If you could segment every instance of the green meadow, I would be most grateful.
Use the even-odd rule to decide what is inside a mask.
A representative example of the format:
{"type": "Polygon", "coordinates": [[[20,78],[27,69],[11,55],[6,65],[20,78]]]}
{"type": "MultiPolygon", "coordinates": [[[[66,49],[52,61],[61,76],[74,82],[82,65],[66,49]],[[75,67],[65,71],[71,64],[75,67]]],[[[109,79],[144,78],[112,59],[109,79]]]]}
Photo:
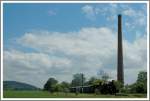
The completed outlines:
{"type": "Polygon", "coordinates": [[[96,94],[98,95],[94,94],[81,94],[81,93],[77,95],[74,93],[63,93],[59,92],[51,93],[44,91],[4,91],[4,98],[146,98],[146,94],[124,94],[110,95],[106,95],[96,94]]]}

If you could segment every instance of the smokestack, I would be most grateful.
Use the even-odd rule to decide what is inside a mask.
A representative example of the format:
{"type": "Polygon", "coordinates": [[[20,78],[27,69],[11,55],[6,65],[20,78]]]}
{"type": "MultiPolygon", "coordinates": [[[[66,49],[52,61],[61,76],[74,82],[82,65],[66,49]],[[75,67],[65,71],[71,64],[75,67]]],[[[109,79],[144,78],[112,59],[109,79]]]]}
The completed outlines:
{"type": "Polygon", "coordinates": [[[118,16],[118,57],[117,70],[117,80],[121,82],[123,85],[124,83],[124,77],[123,64],[123,55],[122,42],[122,17],[120,13],[118,16]]]}

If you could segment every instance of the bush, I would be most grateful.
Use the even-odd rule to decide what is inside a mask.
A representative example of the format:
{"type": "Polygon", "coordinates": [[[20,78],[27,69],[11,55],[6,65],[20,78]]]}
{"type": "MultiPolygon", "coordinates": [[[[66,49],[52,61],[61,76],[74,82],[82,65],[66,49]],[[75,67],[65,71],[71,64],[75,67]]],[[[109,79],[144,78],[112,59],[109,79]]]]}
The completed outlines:
{"type": "Polygon", "coordinates": [[[118,81],[114,81],[114,82],[117,92],[121,92],[121,88],[123,91],[123,84],[122,83],[118,81]]]}

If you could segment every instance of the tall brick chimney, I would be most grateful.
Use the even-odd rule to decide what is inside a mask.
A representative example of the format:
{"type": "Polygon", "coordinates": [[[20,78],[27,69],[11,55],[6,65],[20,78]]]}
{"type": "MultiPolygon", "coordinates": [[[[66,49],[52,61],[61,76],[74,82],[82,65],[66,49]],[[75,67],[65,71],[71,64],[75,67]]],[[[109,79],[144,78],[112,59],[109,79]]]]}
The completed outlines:
{"type": "Polygon", "coordinates": [[[121,82],[123,85],[124,83],[124,76],[123,63],[123,52],[122,39],[122,17],[120,13],[118,16],[118,55],[117,68],[117,80],[121,82]]]}

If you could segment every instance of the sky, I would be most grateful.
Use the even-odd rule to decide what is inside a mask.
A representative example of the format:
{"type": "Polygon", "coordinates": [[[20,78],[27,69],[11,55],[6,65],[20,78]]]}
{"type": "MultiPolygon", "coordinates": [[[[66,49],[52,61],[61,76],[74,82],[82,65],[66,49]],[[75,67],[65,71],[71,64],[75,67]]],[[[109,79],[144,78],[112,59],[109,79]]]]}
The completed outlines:
{"type": "Polygon", "coordinates": [[[124,74],[125,84],[130,84],[135,82],[137,78],[139,71],[146,71],[147,69],[147,5],[143,3],[123,3],[99,3],[95,4],[85,3],[81,4],[77,3],[72,4],[66,3],[62,4],[60,3],[46,4],[44,3],[40,4],[31,3],[9,4],[5,3],[3,10],[3,19],[4,17],[3,23],[4,31],[3,29],[4,53],[4,59],[3,74],[4,80],[10,80],[23,82],[31,84],[36,86],[42,88],[45,82],[51,77],[55,78],[60,81],[58,82],[65,81],[71,82],[73,74],[80,73],[84,73],[87,79],[93,76],[97,76],[98,71],[102,70],[109,74],[111,78],[116,80],[117,72],[117,18],[118,14],[122,14],[123,43],[124,67],[124,74]]]}

